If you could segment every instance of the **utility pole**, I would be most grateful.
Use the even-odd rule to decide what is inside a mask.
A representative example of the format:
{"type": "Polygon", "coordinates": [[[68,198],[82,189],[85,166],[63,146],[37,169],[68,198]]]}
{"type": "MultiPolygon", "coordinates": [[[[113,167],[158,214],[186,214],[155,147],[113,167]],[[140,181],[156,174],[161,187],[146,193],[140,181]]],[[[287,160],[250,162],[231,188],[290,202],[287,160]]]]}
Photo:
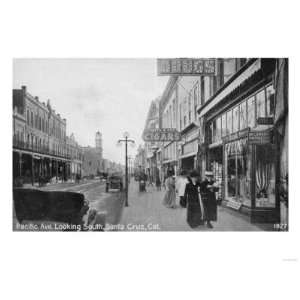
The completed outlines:
{"type": "Polygon", "coordinates": [[[127,132],[126,131],[123,135],[124,139],[119,139],[118,141],[118,145],[119,145],[124,142],[125,144],[125,207],[127,207],[129,206],[128,201],[128,143],[130,143],[133,147],[135,143],[136,142],[132,139],[129,139],[129,133],[127,132]]]}

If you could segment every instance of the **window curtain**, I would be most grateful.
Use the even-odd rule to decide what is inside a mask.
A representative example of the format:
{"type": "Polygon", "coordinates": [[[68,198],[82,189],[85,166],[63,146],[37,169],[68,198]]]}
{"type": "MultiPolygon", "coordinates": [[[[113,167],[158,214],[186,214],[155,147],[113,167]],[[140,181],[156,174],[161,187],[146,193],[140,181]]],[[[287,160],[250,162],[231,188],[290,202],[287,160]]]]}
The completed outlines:
{"type": "Polygon", "coordinates": [[[272,159],[274,158],[273,154],[274,154],[271,148],[272,147],[262,146],[256,146],[256,172],[255,172],[257,195],[259,197],[267,197],[267,192],[269,187],[272,165],[272,159]]]}

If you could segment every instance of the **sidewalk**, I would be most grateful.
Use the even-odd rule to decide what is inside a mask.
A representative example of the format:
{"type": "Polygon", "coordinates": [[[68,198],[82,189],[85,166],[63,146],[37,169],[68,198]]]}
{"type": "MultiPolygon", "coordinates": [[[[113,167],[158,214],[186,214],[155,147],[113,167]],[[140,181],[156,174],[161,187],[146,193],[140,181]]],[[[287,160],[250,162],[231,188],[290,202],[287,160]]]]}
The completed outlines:
{"type": "Polygon", "coordinates": [[[81,181],[78,183],[73,182],[75,181],[60,182],[50,183],[46,185],[42,186],[40,186],[36,183],[35,185],[29,184],[24,184],[23,188],[37,189],[47,191],[53,190],[57,190],[64,191],[69,189],[75,187],[85,186],[96,182],[100,182],[97,180],[89,180],[85,181],[81,181]]]}
{"type": "Polygon", "coordinates": [[[138,190],[138,183],[132,180],[129,187],[129,207],[123,207],[123,214],[120,223],[129,231],[263,231],[260,227],[250,223],[237,212],[233,212],[226,208],[218,206],[218,222],[212,222],[214,228],[209,230],[206,226],[201,226],[195,229],[190,228],[186,221],[186,208],[181,208],[178,204],[178,199],[176,199],[177,205],[177,209],[169,209],[162,205],[162,201],[165,191],[156,191],[156,187],[147,187],[147,192],[141,193],[138,190]]]}

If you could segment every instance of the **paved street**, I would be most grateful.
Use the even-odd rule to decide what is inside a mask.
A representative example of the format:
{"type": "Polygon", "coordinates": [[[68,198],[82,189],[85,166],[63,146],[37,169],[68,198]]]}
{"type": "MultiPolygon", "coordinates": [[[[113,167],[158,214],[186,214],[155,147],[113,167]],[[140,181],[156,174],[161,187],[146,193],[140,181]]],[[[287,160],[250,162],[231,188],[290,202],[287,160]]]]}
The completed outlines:
{"type": "MultiPolygon", "coordinates": [[[[105,183],[101,182],[98,180],[89,180],[78,184],[70,183],[62,183],[54,184],[43,187],[37,188],[44,191],[69,191],[76,192],[84,194],[85,198],[89,201],[89,205],[91,209],[95,208],[99,212],[106,212],[106,223],[114,225],[119,222],[123,206],[123,202],[124,198],[122,193],[117,192],[113,192],[105,193],[105,183]]],[[[16,220],[12,223],[15,224],[16,220]]]]}
{"type": "Polygon", "coordinates": [[[261,231],[262,228],[249,222],[245,217],[234,211],[223,207],[218,206],[218,222],[212,222],[214,229],[209,229],[203,226],[193,229],[189,227],[186,221],[186,209],[182,208],[178,205],[176,209],[170,209],[163,206],[162,201],[165,191],[156,191],[156,187],[148,187],[147,192],[145,193],[139,193],[138,188],[138,183],[133,180],[132,179],[129,190],[129,207],[124,207],[121,223],[125,228],[125,230],[141,230],[180,231],[261,231]]]}
{"type": "Polygon", "coordinates": [[[123,201],[121,194],[116,192],[105,193],[105,183],[98,180],[89,180],[78,184],[70,183],[63,183],[55,185],[43,187],[42,190],[47,190],[70,191],[82,193],[89,202],[90,208],[94,208],[98,211],[102,212],[106,212],[106,222],[110,224],[116,224],[119,220],[122,209],[123,201]]]}

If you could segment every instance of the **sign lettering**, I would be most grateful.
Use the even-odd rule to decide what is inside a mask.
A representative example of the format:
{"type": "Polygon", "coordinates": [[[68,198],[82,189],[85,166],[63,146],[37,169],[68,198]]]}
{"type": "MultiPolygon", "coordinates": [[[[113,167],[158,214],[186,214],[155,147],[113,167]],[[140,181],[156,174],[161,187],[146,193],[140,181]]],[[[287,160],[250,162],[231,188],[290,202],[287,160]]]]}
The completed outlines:
{"type": "Polygon", "coordinates": [[[260,125],[270,125],[274,124],[274,119],[271,117],[261,117],[257,119],[257,124],[260,125]]]}
{"type": "Polygon", "coordinates": [[[165,59],[157,59],[157,70],[158,76],[171,75],[181,75],[179,76],[186,75],[191,76],[196,75],[198,76],[203,75],[208,76],[212,76],[216,75],[217,68],[216,59],[206,59],[184,58],[173,58],[171,59],[167,58],[165,59]]]}
{"type": "Polygon", "coordinates": [[[143,140],[147,142],[155,142],[174,141],[180,141],[181,137],[180,133],[175,129],[171,128],[163,128],[161,129],[149,129],[144,132],[143,136],[143,140]]]}

